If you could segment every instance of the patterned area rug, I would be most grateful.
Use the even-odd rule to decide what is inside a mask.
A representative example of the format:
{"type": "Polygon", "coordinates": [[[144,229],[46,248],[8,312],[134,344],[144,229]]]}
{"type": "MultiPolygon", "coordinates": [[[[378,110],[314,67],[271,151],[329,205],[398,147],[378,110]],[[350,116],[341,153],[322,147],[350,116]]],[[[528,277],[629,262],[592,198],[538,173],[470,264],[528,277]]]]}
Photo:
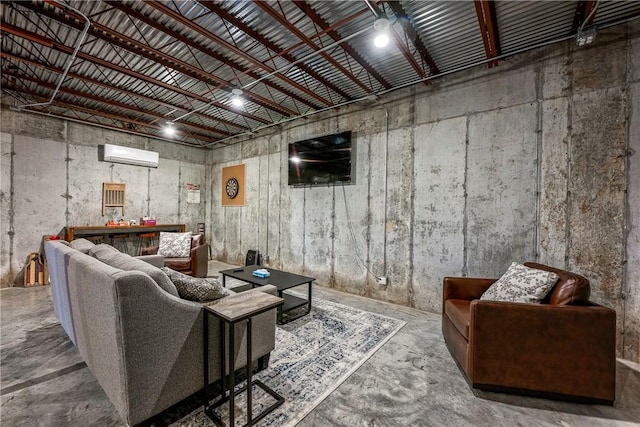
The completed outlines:
{"type": "MultiPolygon", "coordinates": [[[[406,322],[327,301],[315,299],[310,314],[276,328],[276,347],[271,355],[269,367],[253,376],[266,384],[285,398],[285,403],[276,409],[258,423],[262,426],[293,426],[301,420],[366,361],[387,341],[403,327],[406,322]]],[[[213,424],[200,408],[172,425],[177,426],[209,426],[213,424]]],[[[275,401],[258,387],[253,387],[253,413],[257,415],[263,407],[270,405],[275,401]]],[[[244,425],[246,421],[246,401],[243,392],[236,400],[236,425],[244,425]]],[[[226,403],[215,411],[228,423],[228,404],[226,403]]],[[[244,382],[237,387],[244,387],[244,382]]]]}

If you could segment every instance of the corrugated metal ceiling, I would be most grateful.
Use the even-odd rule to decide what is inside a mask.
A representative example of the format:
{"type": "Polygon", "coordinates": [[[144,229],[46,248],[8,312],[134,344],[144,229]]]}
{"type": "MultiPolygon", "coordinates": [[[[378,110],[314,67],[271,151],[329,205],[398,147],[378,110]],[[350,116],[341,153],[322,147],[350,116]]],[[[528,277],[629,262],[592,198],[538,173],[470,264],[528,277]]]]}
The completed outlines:
{"type": "Polygon", "coordinates": [[[25,108],[29,110],[164,138],[163,125],[172,120],[179,132],[173,141],[198,147],[234,143],[233,136],[318,111],[342,105],[413,84],[430,84],[426,80],[480,63],[501,66],[498,59],[549,42],[572,37],[595,7],[595,12],[586,26],[608,26],[640,16],[640,2],[632,1],[372,1],[328,1],[308,0],[274,1],[137,1],[131,0],[75,1],[2,1],[2,92],[14,99],[17,106],[49,100],[80,37],[84,21],[74,8],[91,19],[90,29],[52,104],[25,108]],[[389,18],[392,43],[384,49],[375,48],[372,43],[376,17],[389,18]],[[231,90],[243,88],[244,108],[231,106],[231,90]]]}

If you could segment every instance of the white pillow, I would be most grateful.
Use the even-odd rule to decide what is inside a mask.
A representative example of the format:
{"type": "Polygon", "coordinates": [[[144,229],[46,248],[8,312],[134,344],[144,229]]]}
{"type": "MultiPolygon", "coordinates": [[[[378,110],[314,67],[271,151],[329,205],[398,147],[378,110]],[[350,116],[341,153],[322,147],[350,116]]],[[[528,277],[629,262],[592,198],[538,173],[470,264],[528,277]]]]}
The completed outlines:
{"type": "Polygon", "coordinates": [[[552,272],[530,268],[518,263],[513,262],[505,274],[487,289],[479,299],[484,300],[517,302],[530,303],[540,303],[560,278],[557,274],[552,272]]]}
{"type": "Polygon", "coordinates": [[[189,257],[190,255],[192,235],[191,232],[182,233],[160,232],[158,255],[161,255],[165,257],[189,257]]]}

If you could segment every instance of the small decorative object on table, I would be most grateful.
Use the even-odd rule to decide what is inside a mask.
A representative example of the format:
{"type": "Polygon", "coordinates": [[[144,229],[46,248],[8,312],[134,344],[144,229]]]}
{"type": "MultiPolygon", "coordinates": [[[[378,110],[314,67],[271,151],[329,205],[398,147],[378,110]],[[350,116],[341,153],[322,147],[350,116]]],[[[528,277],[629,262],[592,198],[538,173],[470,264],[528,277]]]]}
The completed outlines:
{"type": "Polygon", "coordinates": [[[253,271],[252,275],[258,277],[262,278],[266,278],[270,276],[270,274],[268,270],[266,269],[258,269],[254,271],[253,271]]]}
{"type": "Polygon", "coordinates": [[[140,217],[139,224],[142,225],[157,225],[157,222],[155,217],[149,217],[145,216],[141,218],[140,217]]]}

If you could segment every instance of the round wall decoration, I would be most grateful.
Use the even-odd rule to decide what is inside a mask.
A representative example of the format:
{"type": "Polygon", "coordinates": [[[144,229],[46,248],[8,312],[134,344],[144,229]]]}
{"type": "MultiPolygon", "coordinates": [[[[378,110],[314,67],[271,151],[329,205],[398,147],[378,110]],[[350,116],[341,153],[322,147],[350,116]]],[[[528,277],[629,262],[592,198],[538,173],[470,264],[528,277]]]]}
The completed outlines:
{"type": "Polygon", "coordinates": [[[239,183],[237,179],[232,177],[227,180],[226,185],[226,190],[225,190],[227,195],[230,199],[234,199],[238,194],[239,188],[239,183]]]}
{"type": "Polygon", "coordinates": [[[245,184],[246,173],[245,172],[245,164],[240,164],[236,165],[228,166],[222,168],[221,178],[219,182],[221,199],[221,206],[244,206],[246,193],[245,184]]]}

